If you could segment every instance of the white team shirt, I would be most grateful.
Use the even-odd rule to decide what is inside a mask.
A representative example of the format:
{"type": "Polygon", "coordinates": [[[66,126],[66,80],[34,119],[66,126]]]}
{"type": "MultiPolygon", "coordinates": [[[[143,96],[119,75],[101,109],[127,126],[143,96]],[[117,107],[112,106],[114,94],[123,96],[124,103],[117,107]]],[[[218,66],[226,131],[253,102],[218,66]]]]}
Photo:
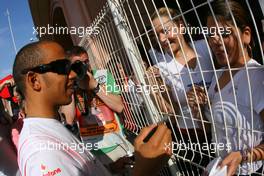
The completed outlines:
{"type": "MultiPolygon", "coordinates": [[[[234,151],[251,148],[258,145],[263,140],[264,124],[259,114],[264,108],[264,72],[263,68],[251,69],[248,70],[251,87],[251,94],[250,94],[247,76],[246,69],[244,68],[235,74],[233,78],[234,83],[235,95],[234,94],[231,81],[219,91],[215,92],[216,80],[215,76],[208,91],[213,115],[212,117],[208,109],[206,114],[208,119],[212,124],[211,128],[212,130],[212,143],[214,143],[218,146],[225,146],[217,150],[219,154],[223,159],[228,153],[228,149],[234,151]],[[250,95],[252,96],[252,101],[253,117],[251,120],[251,114],[250,95]],[[237,109],[235,102],[235,96],[237,101],[237,109]],[[222,102],[221,104],[220,93],[222,97],[222,102]],[[252,122],[253,124],[253,136],[252,133],[252,122]]],[[[240,174],[245,175],[249,174],[251,164],[243,164],[240,174]]],[[[259,64],[255,60],[251,59],[247,64],[248,67],[259,67],[259,64]]],[[[262,161],[257,161],[252,165],[254,171],[258,170],[262,165],[262,161]]],[[[218,80],[223,72],[218,72],[218,80]]]]}
{"type": "MultiPolygon", "coordinates": [[[[194,85],[204,86],[204,84],[209,87],[213,74],[213,64],[210,58],[208,50],[206,44],[204,40],[194,41],[194,45],[196,49],[198,56],[195,69],[190,69],[191,74],[189,74],[188,68],[177,61],[177,60],[167,53],[164,54],[165,58],[162,54],[158,52],[155,53],[157,61],[156,65],[159,69],[161,73],[161,76],[163,76],[167,85],[171,88],[174,101],[179,102],[179,104],[182,108],[183,113],[178,118],[179,127],[184,129],[189,128],[201,128],[197,121],[193,120],[191,115],[190,110],[187,105],[187,98],[186,94],[192,87],[192,83],[196,84],[194,85]],[[203,81],[202,74],[204,77],[204,83],[203,81]],[[200,68],[199,66],[198,62],[200,64],[200,68]],[[192,77],[193,83],[191,80],[192,77]]],[[[151,59],[156,59],[152,52],[150,52],[151,59]]]]}
{"type": "Polygon", "coordinates": [[[87,150],[83,146],[77,138],[69,131],[58,121],[54,119],[40,118],[25,118],[23,126],[19,139],[18,154],[18,162],[20,170],[22,176],[60,176],[99,176],[110,175],[101,163],[87,150]]]}

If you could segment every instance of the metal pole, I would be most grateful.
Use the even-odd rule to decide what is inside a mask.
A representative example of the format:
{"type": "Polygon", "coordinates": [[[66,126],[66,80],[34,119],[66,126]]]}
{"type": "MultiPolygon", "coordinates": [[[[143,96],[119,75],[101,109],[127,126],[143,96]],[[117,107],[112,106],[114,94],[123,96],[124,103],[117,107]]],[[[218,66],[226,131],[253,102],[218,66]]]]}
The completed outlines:
{"type": "Polygon", "coordinates": [[[11,24],[10,15],[8,8],[6,12],[6,13],[8,20],[9,28],[11,36],[14,49],[15,53],[16,54],[17,54],[17,50],[14,37],[11,24]]]}

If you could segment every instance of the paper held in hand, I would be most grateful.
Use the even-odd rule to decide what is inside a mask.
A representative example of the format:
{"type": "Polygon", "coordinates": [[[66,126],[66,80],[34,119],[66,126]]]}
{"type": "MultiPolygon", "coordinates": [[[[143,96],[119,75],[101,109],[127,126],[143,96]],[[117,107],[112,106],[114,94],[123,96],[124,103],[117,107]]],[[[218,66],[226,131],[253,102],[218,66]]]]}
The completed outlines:
{"type": "Polygon", "coordinates": [[[217,158],[216,158],[209,163],[206,168],[204,174],[203,172],[203,176],[226,176],[227,174],[227,166],[225,166],[221,168],[219,167],[219,163],[220,163],[222,159],[219,157],[217,158]]]}

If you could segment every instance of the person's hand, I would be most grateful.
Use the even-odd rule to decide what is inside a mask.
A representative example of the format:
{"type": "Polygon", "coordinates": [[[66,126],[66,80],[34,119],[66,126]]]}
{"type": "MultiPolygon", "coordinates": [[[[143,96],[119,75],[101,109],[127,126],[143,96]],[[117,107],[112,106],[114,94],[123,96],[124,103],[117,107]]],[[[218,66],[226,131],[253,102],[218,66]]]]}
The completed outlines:
{"type": "Polygon", "coordinates": [[[156,66],[152,66],[148,68],[146,72],[147,77],[156,77],[154,78],[160,77],[160,72],[159,68],[155,67],[156,66]]]}
{"type": "Polygon", "coordinates": [[[160,85],[158,86],[164,85],[164,83],[161,77],[161,74],[159,68],[155,67],[156,66],[152,66],[148,68],[146,72],[146,80],[149,85],[160,85]]]}
{"type": "Polygon", "coordinates": [[[134,165],[134,161],[127,156],[125,156],[118,159],[118,160],[114,162],[109,164],[109,167],[112,173],[117,174],[121,174],[125,172],[127,168],[125,167],[128,165],[134,165]]]}
{"type": "Polygon", "coordinates": [[[236,174],[236,171],[238,167],[242,161],[242,157],[240,152],[238,151],[236,152],[232,152],[227,155],[220,164],[220,166],[221,168],[226,165],[227,167],[227,176],[231,176],[236,174]]]}
{"type": "Polygon", "coordinates": [[[169,159],[172,153],[172,149],[171,146],[172,142],[171,131],[166,127],[167,126],[163,124],[158,126],[152,125],[148,127],[143,128],[140,133],[135,140],[134,144],[135,150],[135,166],[133,172],[134,172],[134,176],[149,175],[153,175],[157,174],[164,165],[169,159]],[[152,135],[150,139],[145,144],[144,140],[155,127],[157,127],[156,132],[152,135]]]}
{"type": "Polygon", "coordinates": [[[160,75],[160,73],[159,68],[158,68],[155,66],[150,66],[147,70],[148,73],[151,73],[155,75],[160,75]]]}
{"type": "Polygon", "coordinates": [[[14,79],[12,78],[8,80],[3,81],[5,82],[2,82],[6,85],[10,84],[10,85],[12,88],[15,84],[14,79]]]}
{"type": "Polygon", "coordinates": [[[87,72],[87,74],[89,77],[89,81],[88,86],[89,84],[88,89],[91,90],[95,89],[98,83],[91,73],[89,72],[87,72]]]}
{"type": "Polygon", "coordinates": [[[91,73],[87,71],[87,74],[82,80],[78,81],[78,86],[82,89],[88,90],[92,90],[97,87],[98,82],[96,81],[91,73]]]}
{"type": "Polygon", "coordinates": [[[3,86],[10,85],[12,88],[15,84],[14,79],[12,78],[7,80],[6,80],[1,83],[0,87],[0,91],[5,87],[3,86]]]}
{"type": "Polygon", "coordinates": [[[204,87],[196,86],[195,84],[194,88],[190,89],[187,93],[187,95],[188,103],[191,109],[192,113],[194,117],[199,117],[199,106],[197,105],[203,106],[208,103],[208,99],[205,92],[205,88],[204,87]]]}

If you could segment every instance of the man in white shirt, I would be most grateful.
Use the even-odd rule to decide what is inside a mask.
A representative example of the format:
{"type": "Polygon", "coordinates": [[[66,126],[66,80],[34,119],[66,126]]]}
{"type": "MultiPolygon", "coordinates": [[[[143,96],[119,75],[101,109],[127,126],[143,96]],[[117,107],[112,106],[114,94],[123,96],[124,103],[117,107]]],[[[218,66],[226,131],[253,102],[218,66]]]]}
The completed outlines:
{"type": "MultiPolygon", "coordinates": [[[[25,109],[27,117],[24,121],[24,125],[20,135],[18,151],[18,162],[21,174],[24,176],[29,175],[41,175],[45,176],[56,175],[70,176],[75,175],[91,175],[95,176],[110,175],[103,166],[88,150],[90,146],[85,146],[78,141],[58,120],[58,107],[70,103],[73,92],[73,85],[76,77],[81,77],[79,70],[74,70],[79,66],[73,66],[67,58],[66,60],[63,48],[57,43],[50,41],[41,41],[26,45],[17,54],[13,67],[13,75],[19,92],[25,101],[25,109]]],[[[135,140],[135,153],[136,163],[133,172],[134,175],[139,176],[148,174],[152,175],[157,173],[165,162],[167,161],[171,153],[171,148],[165,146],[171,143],[171,133],[165,125],[159,125],[156,131],[146,143],[142,142],[155,127],[155,124],[143,129],[135,140]]]]}

